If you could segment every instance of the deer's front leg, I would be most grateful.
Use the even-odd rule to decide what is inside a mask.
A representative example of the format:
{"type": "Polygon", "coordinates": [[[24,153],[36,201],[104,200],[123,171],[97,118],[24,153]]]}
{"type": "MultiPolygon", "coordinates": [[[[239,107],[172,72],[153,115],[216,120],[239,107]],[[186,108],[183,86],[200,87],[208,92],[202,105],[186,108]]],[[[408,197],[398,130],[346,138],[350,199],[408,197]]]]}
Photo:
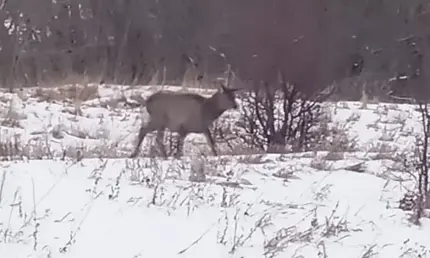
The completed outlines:
{"type": "Polygon", "coordinates": [[[215,148],[215,143],[213,139],[209,130],[210,129],[206,129],[204,133],[205,136],[209,145],[214,156],[218,156],[217,152],[215,148]]]}

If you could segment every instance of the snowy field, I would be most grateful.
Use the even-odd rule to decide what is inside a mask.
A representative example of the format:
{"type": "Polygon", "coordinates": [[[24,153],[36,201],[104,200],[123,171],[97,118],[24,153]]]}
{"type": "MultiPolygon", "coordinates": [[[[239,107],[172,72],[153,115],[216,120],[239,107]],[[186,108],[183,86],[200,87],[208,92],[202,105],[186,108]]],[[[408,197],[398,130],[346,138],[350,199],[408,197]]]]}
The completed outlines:
{"type": "MultiPolygon", "coordinates": [[[[327,103],[331,126],[346,134],[349,140],[355,144],[353,150],[346,152],[316,152],[268,155],[256,154],[213,157],[197,155],[208,151],[203,136],[191,135],[186,139],[185,156],[180,159],[137,158],[132,160],[126,158],[131,152],[143,111],[125,104],[156,91],[154,87],[103,86],[96,88],[96,92],[80,92],[82,101],[74,101],[59,89],[27,89],[16,94],[0,93],[0,110],[2,117],[0,132],[0,154],[3,158],[0,164],[0,258],[46,258],[50,257],[91,258],[135,258],[139,257],[164,258],[176,257],[199,258],[225,258],[229,257],[258,258],[280,257],[293,258],[367,258],[374,257],[395,258],[430,257],[430,219],[423,218],[421,227],[409,222],[410,213],[399,209],[399,201],[408,190],[414,190],[415,178],[401,165],[405,155],[414,151],[415,138],[420,132],[419,114],[412,106],[380,103],[362,107],[361,103],[347,102],[327,103]]],[[[234,120],[235,112],[228,112],[221,121],[234,120]]],[[[145,157],[151,140],[149,136],[142,152],[145,157]]]]}

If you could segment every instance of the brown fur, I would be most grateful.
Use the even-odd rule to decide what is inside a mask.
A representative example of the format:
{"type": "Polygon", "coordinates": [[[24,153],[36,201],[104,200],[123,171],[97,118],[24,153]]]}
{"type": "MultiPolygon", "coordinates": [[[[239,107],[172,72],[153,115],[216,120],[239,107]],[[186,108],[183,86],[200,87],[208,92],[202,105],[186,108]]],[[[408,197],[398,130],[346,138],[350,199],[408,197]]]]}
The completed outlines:
{"type": "Polygon", "coordinates": [[[142,125],[140,129],[135,149],[130,157],[133,158],[138,155],[141,145],[146,135],[151,132],[157,131],[156,140],[163,156],[167,157],[164,147],[162,143],[164,136],[164,131],[168,129],[179,134],[179,140],[177,156],[181,155],[184,139],[190,133],[203,133],[205,136],[213,154],[217,155],[215,148],[215,144],[209,130],[210,124],[226,111],[237,107],[234,91],[237,89],[228,89],[222,86],[220,90],[209,98],[197,94],[187,93],[179,93],[168,91],[160,91],[153,94],[146,99],[146,105],[147,111],[150,117],[148,122],[142,125]]]}

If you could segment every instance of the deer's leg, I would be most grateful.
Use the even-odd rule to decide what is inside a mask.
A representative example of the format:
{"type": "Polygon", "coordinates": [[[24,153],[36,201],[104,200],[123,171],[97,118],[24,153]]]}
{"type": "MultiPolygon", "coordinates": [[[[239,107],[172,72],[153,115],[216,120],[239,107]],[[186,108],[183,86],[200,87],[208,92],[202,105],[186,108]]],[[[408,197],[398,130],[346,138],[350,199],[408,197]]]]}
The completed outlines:
{"type": "Polygon", "coordinates": [[[140,129],[139,132],[138,137],[137,144],[133,152],[130,156],[130,158],[135,158],[138,154],[140,150],[141,145],[146,135],[150,132],[154,131],[153,125],[150,120],[150,122],[147,124],[143,124],[140,129]]]}
{"type": "Polygon", "coordinates": [[[156,142],[161,153],[164,159],[167,159],[167,155],[164,144],[164,135],[165,131],[162,129],[158,129],[160,130],[157,130],[156,138],[156,142]]]}
{"type": "Polygon", "coordinates": [[[188,134],[182,131],[180,132],[178,132],[178,137],[177,150],[175,154],[175,158],[181,158],[179,157],[183,156],[183,148],[185,139],[187,135],[188,134]]]}
{"type": "Polygon", "coordinates": [[[214,156],[218,156],[217,152],[215,148],[215,143],[212,136],[211,135],[210,131],[208,130],[210,129],[206,129],[204,132],[204,134],[209,145],[214,156]]]}

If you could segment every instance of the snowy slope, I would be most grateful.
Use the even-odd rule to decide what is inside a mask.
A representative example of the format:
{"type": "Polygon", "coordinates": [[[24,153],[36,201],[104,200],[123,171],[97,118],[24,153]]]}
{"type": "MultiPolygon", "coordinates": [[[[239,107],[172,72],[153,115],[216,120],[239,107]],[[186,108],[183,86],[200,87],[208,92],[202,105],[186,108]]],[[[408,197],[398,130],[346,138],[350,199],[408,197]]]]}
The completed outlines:
{"type": "Polygon", "coordinates": [[[75,103],[40,101],[31,90],[18,95],[2,93],[0,97],[0,108],[5,118],[12,117],[15,126],[2,122],[0,142],[20,137],[20,143],[33,153],[39,151],[50,160],[25,160],[2,161],[0,175],[0,257],[68,257],[77,258],[104,257],[108,258],[127,257],[246,257],[324,257],[328,258],[363,257],[430,257],[430,219],[423,219],[419,228],[408,221],[410,214],[398,208],[400,200],[409,189],[413,191],[414,179],[399,166],[396,158],[412,151],[420,128],[417,112],[409,105],[377,104],[362,108],[361,103],[343,102],[327,104],[333,118],[333,124],[345,131],[356,144],[356,151],[344,153],[338,158],[329,158],[328,152],[318,152],[282,155],[249,155],[196,158],[193,151],[208,147],[192,144],[203,137],[194,135],[188,139],[188,155],[179,160],[164,160],[153,158],[124,159],[130,152],[139,124],[141,110],[103,104],[109,100],[134,94],[146,96],[155,89],[146,88],[134,89],[123,86],[105,86],[98,89],[100,98],[80,102],[81,115],[72,115],[75,103]],[[64,150],[72,154],[79,148],[84,149],[84,159],[78,162],[73,156],[60,159],[64,150]],[[94,151],[104,158],[87,158],[94,151]],[[33,145],[25,144],[32,139],[33,145]]]}

